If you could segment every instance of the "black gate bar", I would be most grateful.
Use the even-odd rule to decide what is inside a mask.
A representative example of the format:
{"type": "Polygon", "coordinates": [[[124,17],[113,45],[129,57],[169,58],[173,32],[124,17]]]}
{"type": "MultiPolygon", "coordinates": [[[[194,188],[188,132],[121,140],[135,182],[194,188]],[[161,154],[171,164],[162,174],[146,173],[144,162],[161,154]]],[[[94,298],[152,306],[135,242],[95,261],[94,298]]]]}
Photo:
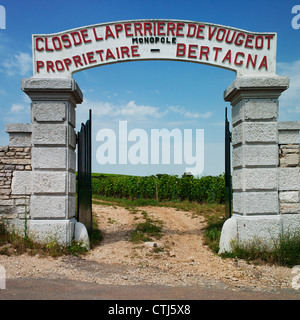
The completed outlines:
{"type": "Polygon", "coordinates": [[[231,217],[232,207],[232,189],[231,170],[231,133],[229,129],[229,122],[227,116],[227,106],[225,109],[225,216],[227,219],[231,217]]]}
{"type": "Polygon", "coordinates": [[[80,132],[77,133],[78,153],[78,160],[77,164],[78,176],[77,209],[77,221],[83,223],[89,231],[92,229],[92,180],[91,175],[92,167],[91,156],[92,152],[91,147],[91,135],[92,117],[92,113],[89,109],[89,118],[84,125],[82,122],[80,132]]]}

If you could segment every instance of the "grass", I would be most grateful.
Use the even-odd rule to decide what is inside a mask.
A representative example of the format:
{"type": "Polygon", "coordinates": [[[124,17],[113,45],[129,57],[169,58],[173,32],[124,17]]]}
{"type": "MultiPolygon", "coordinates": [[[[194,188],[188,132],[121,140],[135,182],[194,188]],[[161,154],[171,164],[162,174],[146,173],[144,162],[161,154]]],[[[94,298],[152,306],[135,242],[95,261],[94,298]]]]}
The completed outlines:
{"type": "MultiPolygon", "coordinates": [[[[95,196],[95,203],[110,205],[115,205],[122,206],[133,211],[136,206],[145,206],[149,205],[153,206],[172,207],[180,210],[192,212],[195,215],[201,215],[206,219],[207,225],[204,235],[204,243],[216,254],[218,254],[219,248],[219,243],[223,224],[225,221],[225,205],[219,204],[201,204],[196,202],[182,201],[175,201],[171,202],[140,199],[134,200],[110,198],[99,196],[95,196]]],[[[251,243],[241,245],[236,243],[234,244],[232,253],[219,254],[223,258],[234,258],[243,259],[249,262],[258,263],[267,263],[290,267],[300,264],[300,231],[295,234],[288,234],[282,237],[276,242],[273,250],[271,251],[261,245],[260,241],[256,240],[251,243]]],[[[138,225],[133,235],[132,241],[150,241],[151,237],[145,230],[151,229],[151,223],[138,225]]]]}
{"type": "MultiPolygon", "coordinates": [[[[143,216],[144,222],[141,222],[136,225],[136,229],[132,232],[130,241],[134,243],[139,243],[153,240],[153,238],[157,239],[161,238],[162,234],[162,222],[158,220],[154,220],[148,216],[147,212],[145,211],[141,211],[141,215],[143,216]]],[[[134,210],[132,214],[137,214],[134,210]]]]}
{"type": "Polygon", "coordinates": [[[36,254],[54,257],[71,254],[76,255],[85,253],[86,251],[85,247],[83,247],[81,243],[73,241],[69,246],[63,246],[58,243],[55,239],[50,239],[44,243],[40,243],[34,240],[27,236],[23,236],[18,233],[14,231],[10,232],[6,231],[2,226],[0,236],[0,255],[7,255],[9,256],[14,255],[18,255],[26,253],[30,255],[36,255],[36,254]]]}
{"type": "Polygon", "coordinates": [[[249,262],[251,261],[257,263],[264,263],[262,262],[283,266],[292,267],[300,264],[300,231],[292,234],[288,233],[282,236],[276,241],[274,242],[274,246],[271,250],[265,246],[264,247],[259,239],[255,239],[251,242],[242,244],[236,243],[232,243],[233,249],[233,253],[226,253],[222,254],[223,257],[228,258],[238,258],[243,259],[249,262]]]}
{"type": "MultiPolygon", "coordinates": [[[[37,254],[47,256],[56,257],[66,255],[73,255],[78,256],[87,253],[85,246],[80,242],[72,241],[70,245],[66,246],[61,245],[54,239],[49,238],[45,243],[42,243],[35,241],[27,235],[27,231],[26,228],[23,235],[14,231],[8,232],[5,227],[3,223],[0,222],[0,255],[18,255],[26,253],[30,255],[35,255],[37,254]]],[[[103,237],[101,232],[98,228],[96,221],[93,221],[93,228],[91,232],[89,232],[90,246],[92,248],[99,244],[103,237]]]]}
{"type": "MultiPolygon", "coordinates": [[[[92,203],[111,206],[120,206],[127,209],[138,218],[138,213],[142,215],[143,221],[136,224],[136,229],[132,232],[131,241],[137,243],[159,239],[162,235],[162,223],[149,217],[146,211],[142,211],[136,207],[150,206],[172,207],[180,210],[192,212],[193,215],[201,215],[206,219],[207,225],[204,235],[204,241],[211,249],[216,254],[218,254],[220,237],[223,224],[225,220],[224,214],[225,210],[225,206],[221,204],[201,204],[196,202],[182,201],[162,201],[158,202],[152,199],[141,199],[133,200],[113,198],[94,195],[92,203]]],[[[300,231],[295,234],[288,234],[276,241],[272,251],[264,248],[258,240],[242,245],[237,243],[233,244],[233,252],[220,255],[224,258],[234,258],[243,259],[249,262],[260,263],[269,263],[291,267],[296,265],[300,265],[300,231]]],[[[83,254],[87,251],[80,243],[72,242],[70,246],[66,247],[62,247],[54,240],[50,240],[45,244],[40,244],[35,242],[26,235],[20,236],[14,232],[8,233],[0,221],[0,254],[12,255],[13,254],[21,254],[25,252],[34,255],[38,253],[53,256],[53,257],[70,254],[77,255],[83,254]]],[[[93,228],[89,235],[91,248],[96,247],[101,241],[103,237],[101,232],[98,228],[97,222],[93,219],[93,228]]],[[[109,223],[115,223],[112,219],[109,223]]]]}

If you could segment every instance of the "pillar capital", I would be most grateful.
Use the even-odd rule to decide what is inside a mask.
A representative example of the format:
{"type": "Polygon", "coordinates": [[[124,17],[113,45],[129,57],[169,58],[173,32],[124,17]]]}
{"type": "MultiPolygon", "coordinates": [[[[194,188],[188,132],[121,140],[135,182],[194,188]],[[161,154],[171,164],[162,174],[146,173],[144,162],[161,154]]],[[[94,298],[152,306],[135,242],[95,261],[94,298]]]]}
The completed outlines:
{"type": "Polygon", "coordinates": [[[224,100],[231,102],[232,105],[236,104],[240,99],[255,98],[262,98],[277,99],[283,91],[289,88],[289,77],[273,76],[275,77],[237,77],[232,83],[224,92],[224,100]]]}
{"type": "Polygon", "coordinates": [[[24,92],[30,97],[32,101],[43,101],[52,100],[59,101],[66,100],[72,102],[74,105],[82,103],[83,99],[83,95],[77,83],[74,79],[68,78],[59,78],[55,79],[47,78],[24,78],[21,83],[21,87],[24,92]]]}

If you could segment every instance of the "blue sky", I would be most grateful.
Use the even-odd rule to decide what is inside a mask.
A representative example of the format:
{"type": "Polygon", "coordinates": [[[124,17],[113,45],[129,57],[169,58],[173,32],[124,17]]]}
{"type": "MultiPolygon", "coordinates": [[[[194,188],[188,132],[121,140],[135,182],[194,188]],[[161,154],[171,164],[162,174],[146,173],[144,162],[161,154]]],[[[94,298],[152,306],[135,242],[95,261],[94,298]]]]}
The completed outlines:
{"type": "MultiPolygon", "coordinates": [[[[256,32],[277,32],[277,75],[290,76],[290,87],[280,98],[280,121],[300,121],[300,29],[294,30],[291,25],[291,21],[294,16],[291,12],[294,5],[300,4],[294,1],[284,0],[221,1],[183,0],[120,1],[122,0],[75,1],[42,0],[30,1],[0,0],[0,4],[6,8],[6,29],[0,30],[0,145],[8,145],[8,135],[5,131],[5,122],[30,123],[30,100],[21,90],[21,79],[32,76],[32,48],[31,35],[53,33],[83,26],[113,21],[143,19],[178,19],[214,23],[256,32]]],[[[81,122],[87,120],[89,107],[93,109],[93,172],[101,172],[146,175],[160,173],[183,174],[187,165],[99,165],[96,159],[96,152],[101,143],[96,141],[96,135],[99,130],[109,128],[118,132],[118,122],[125,119],[128,123],[128,131],[138,128],[146,129],[150,136],[150,129],[204,129],[204,175],[216,175],[224,172],[224,110],[227,105],[231,118],[230,105],[223,100],[223,93],[236,77],[232,71],[199,64],[170,61],[139,61],[102,66],[74,74],[74,78],[78,83],[84,95],[84,103],[77,107],[77,130],[81,122]]]]}

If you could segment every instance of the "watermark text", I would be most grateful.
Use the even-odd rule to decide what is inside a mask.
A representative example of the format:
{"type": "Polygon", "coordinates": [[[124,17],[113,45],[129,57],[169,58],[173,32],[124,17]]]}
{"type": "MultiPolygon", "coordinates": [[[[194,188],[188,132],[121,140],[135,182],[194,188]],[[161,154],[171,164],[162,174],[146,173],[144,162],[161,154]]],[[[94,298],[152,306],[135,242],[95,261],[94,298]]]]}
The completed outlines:
{"type": "Polygon", "coordinates": [[[300,5],[297,5],[293,6],[292,10],[292,14],[296,14],[295,15],[292,19],[291,24],[293,29],[297,30],[300,29],[300,5]]]}
{"type": "Polygon", "coordinates": [[[0,29],[6,29],[6,11],[4,6],[0,5],[0,29]]]}
{"type": "Polygon", "coordinates": [[[4,267],[0,265],[0,290],[2,289],[6,289],[6,271],[4,267]]]}
{"type": "Polygon", "coordinates": [[[109,164],[155,165],[159,164],[166,165],[172,164],[177,165],[185,164],[190,167],[185,167],[185,172],[189,172],[193,175],[202,175],[204,168],[204,129],[195,129],[194,133],[192,129],[184,129],[183,131],[177,128],[171,130],[165,129],[151,129],[150,137],[146,130],[142,129],[133,129],[128,132],[127,121],[119,121],[118,133],[111,129],[102,129],[97,132],[96,139],[97,142],[104,142],[97,148],[96,155],[97,162],[102,165],[109,164]]]}

